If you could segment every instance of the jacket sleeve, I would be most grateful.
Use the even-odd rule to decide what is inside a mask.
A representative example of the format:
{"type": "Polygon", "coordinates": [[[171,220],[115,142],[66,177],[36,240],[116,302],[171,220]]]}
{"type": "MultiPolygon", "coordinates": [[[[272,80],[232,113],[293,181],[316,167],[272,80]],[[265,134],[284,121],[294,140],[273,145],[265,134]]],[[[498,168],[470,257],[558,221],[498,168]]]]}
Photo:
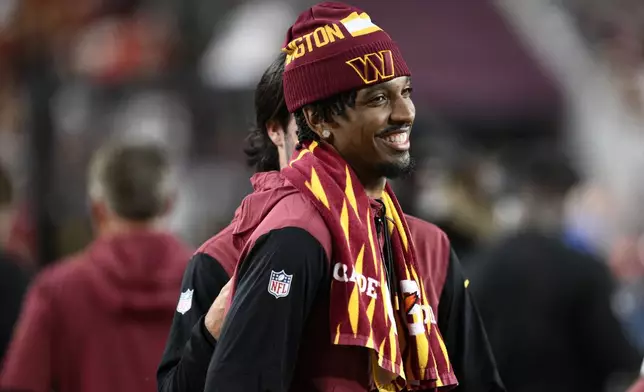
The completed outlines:
{"type": "Polygon", "coordinates": [[[451,250],[447,276],[440,299],[438,314],[438,325],[445,342],[451,362],[460,385],[454,391],[461,392],[499,392],[506,390],[500,378],[492,351],[490,347],[485,329],[471,294],[467,288],[469,282],[465,278],[459,261],[453,250],[451,250]]]}
{"type": "Polygon", "coordinates": [[[288,227],[274,230],[259,238],[245,259],[238,274],[235,292],[229,312],[224,323],[218,345],[208,370],[205,392],[253,392],[258,391],[285,392],[289,390],[295,367],[302,331],[319,288],[323,283],[329,284],[330,275],[325,251],[318,241],[306,231],[299,228],[288,227]]]}
{"type": "Polygon", "coordinates": [[[202,392],[204,387],[206,374],[210,360],[215,349],[216,341],[206,328],[204,323],[205,315],[223,287],[229,279],[228,275],[218,261],[206,253],[196,253],[189,262],[183,277],[181,292],[185,293],[192,289],[192,302],[190,307],[185,313],[175,312],[165,351],[157,372],[158,392],[202,392]]]}
{"type": "Polygon", "coordinates": [[[55,325],[55,317],[56,313],[51,294],[41,279],[37,279],[27,293],[21,314],[17,323],[13,337],[10,343],[0,375],[0,390],[40,392],[50,392],[55,382],[55,374],[52,368],[53,362],[54,340],[56,336],[55,325]]]}

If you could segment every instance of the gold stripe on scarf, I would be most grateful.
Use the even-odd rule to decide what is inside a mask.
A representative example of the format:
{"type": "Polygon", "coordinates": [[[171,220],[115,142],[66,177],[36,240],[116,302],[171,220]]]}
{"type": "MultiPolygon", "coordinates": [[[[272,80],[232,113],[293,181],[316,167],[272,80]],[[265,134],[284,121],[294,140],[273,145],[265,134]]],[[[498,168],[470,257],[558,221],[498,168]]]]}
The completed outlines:
{"type": "Polygon", "coordinates": [[[311,170],[310,182],[308,181],[305,182],[305,186],[324,204],[327,209],[330,209],[329,203],[325,192],[315,168],[312,167],[311,170]]]}
{"type": "Polygon", "coordinates": [[[387,210],[387,215],[390,215],[394,222],[397,229],[406,253],[409,248],[407,235],[402,221],[400,217],[390,196],[385,192],[383,192],[383,198],[385,202],[387,210]]]}
{"type": "MultiPolygon", "coordinates": [[[[353,333],[354,333],[354,337],[357,336],[358,325],[360,313],[360,290],[358,282],[356,281],[351,295],[349,301],[349,318],[353,333]]],[[[364,250],[365,246],[363,245],[356,259],[354,266],[354,274],[358,275],[362,275],[363,268],[363,264],[364,250]]]]}
{"type": "Polygon", "coordinates": [[[340,222],[350,253],[351,251],[350,235],[349,224],[349,219],[347,205],[346,200],[343,200],[343,206],[341,211],[340,222]]]}

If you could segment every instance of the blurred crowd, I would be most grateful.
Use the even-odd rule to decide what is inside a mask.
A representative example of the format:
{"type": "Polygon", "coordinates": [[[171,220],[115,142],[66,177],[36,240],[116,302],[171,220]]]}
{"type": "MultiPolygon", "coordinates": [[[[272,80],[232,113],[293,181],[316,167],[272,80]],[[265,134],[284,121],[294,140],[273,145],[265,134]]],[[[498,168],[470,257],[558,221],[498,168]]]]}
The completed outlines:
{"type": "MultiPolygon", "coordinates": [[[[634,382],[644,355],[644,210],[640,209],[644,194],[644,56],[644,4],[640,1],[516,0],[454,0],[447,2],[354,0],[398,40],[414,75],[417,118],[411,140],[416,169],[409,177],[393,183],[404,211],[436,224],[447,233],[470,278],[507,389],[531,382],[535,374],[548,379],[553,371],[574,374],[588,383],[576,390],[623,391],[634,382]],[[558,361],[539,356],[538,346],[559,345],[558,361]],[[519,341],[514,331],[528,329],[530,342],[519,341]]],[[[282,45],[285,31],[300,11],[315,2],[306,0],[76,0],[0,0],[0,248],[3,254],[0,269],[0,358],[4,353],[20,310],[21,297],[39,272],[84,248],[93,241],[95,224],[88,199],[88,166],[97,149],[114,142],[161,145],[168,154],[178,189],[176,202],[163,223],[193,249],[227,225],[242,198],[252,190],[242,146],[254,117],[252,99],[255,85],[282,45]]]]}

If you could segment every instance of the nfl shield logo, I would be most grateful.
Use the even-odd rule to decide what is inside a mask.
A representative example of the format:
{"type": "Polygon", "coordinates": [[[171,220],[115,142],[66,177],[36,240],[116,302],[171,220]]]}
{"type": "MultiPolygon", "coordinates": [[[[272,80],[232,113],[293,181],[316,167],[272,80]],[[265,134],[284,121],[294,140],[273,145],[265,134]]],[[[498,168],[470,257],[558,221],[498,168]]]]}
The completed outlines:
{"type": "Polygon", "coordinates": [[[284,270],[279,272],[271,271],[271,276],[268,287],[268,292],[276,298],[285,297],[289,294],[292,280],[292,275],[287,275],[284,270]]]}
{"type": "Polygon", "coordinates": [[[182,315],[186,313],[191,307],[194,290],[185,290],[187,291],[181,293],[179,301],[177,307],[177,312],[181,313],[182,315]]]}

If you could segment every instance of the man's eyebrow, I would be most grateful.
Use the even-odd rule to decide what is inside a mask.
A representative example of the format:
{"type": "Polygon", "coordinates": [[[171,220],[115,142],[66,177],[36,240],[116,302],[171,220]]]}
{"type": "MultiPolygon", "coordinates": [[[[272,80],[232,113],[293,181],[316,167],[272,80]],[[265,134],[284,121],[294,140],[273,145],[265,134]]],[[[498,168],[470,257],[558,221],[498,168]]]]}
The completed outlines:
{"type": "Polygon", "coordinates": [[[362,90],[367,94],[368,94],[375,90],[384,88],[383,85],[385,83],[380,83],[382,84],[373,85],[373,86],[366,87],[362,90]]]}
{"type": "MultiPolygon", "coordinates": [[[[381,89],[387,89],[387,85],[393,82],[392,80],[378,84],[366,87],[361,90],[362,92],[363,90],[364,94],[368,94],[376,90],[381,89]]],[[[411,83],[411,77],[409,76],[404,77],[406,78],[405,83],[408,83],[407,84],[411,83]]]]}
{"type": "MultiPolygon", "coordinates": [[[[385,82],[372,86],[366,87],[365,90],[367,91],[371,91],[381,88],[385,89],[386,88],[393,83],[393,80],[388,80],[390,81],[385,82]]],[[[406,76],[405,79],[405,83],[411,83],[411,76],[406,76]]]]}

